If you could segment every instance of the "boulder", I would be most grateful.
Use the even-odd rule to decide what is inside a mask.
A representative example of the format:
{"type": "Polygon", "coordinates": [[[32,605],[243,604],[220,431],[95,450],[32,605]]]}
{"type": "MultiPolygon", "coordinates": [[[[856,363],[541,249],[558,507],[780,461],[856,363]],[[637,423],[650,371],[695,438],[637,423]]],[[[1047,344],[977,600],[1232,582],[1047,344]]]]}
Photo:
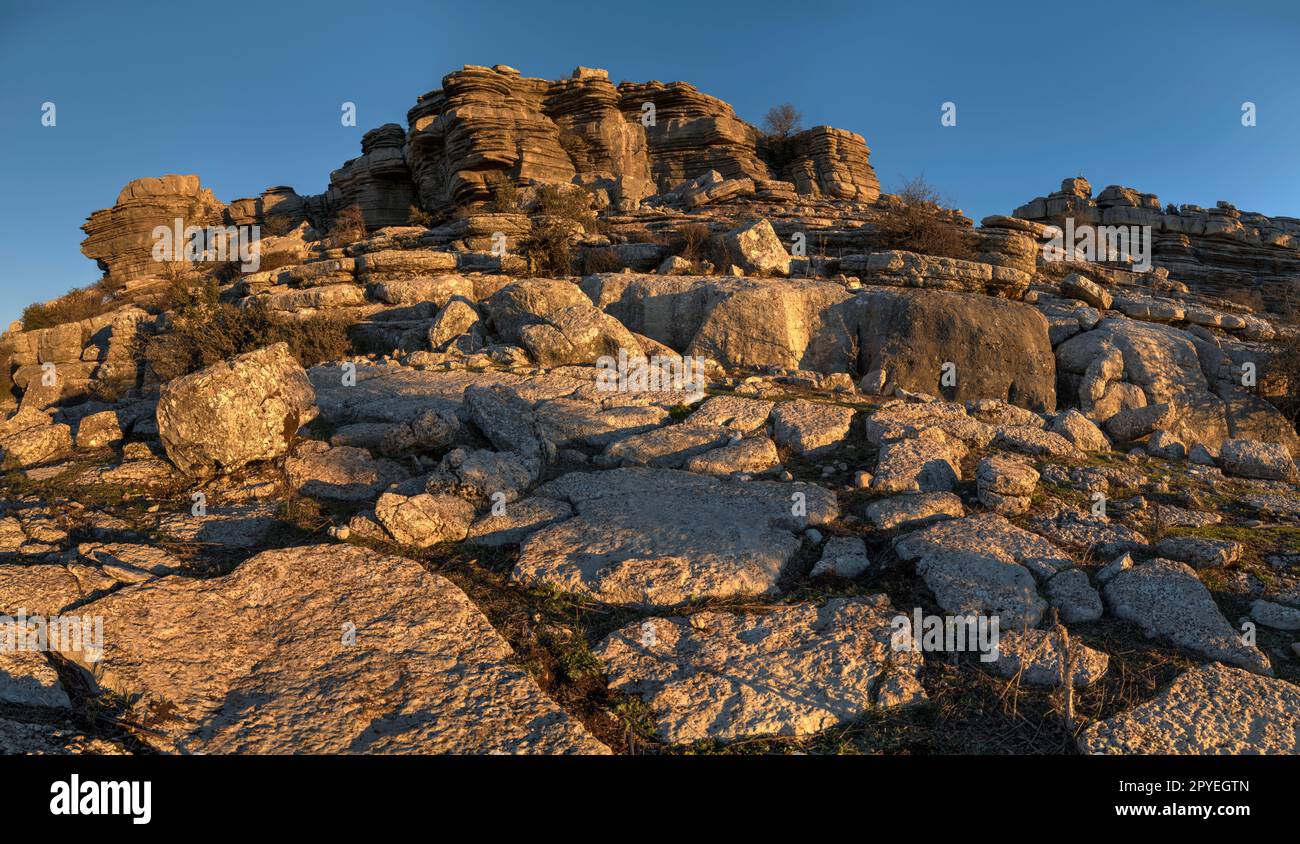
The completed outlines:
{"type": "Polygon", "coordinates": [[[763,219],[739,227],[726,233],[724,240],[728,259],[725,263],[730,263],[740,267],[746,274],[759,277],[789,276],[790,256],[769,221],[763,219]]]}
{"type": "Polygon", "coordinates": [[[244,354],[170,381],[162,387],[156,413],[160,438],[169,459],[186,475],[202,477],[235,470],[255,461],[275,459],[287,453],[291,439],[300,427],[316,416],[315,393],[304,371],[292,356],[284,342],[244,354]]]}
{"type": "Polygon", "coordinates": [[[1215,660],[1235,665],[1259,673],[1272,674],[1268,658],[1254,646],[1244,643],[1240,634],[1222,615],[1210,594],[1190,567],[1179,562],[1157,558],[1117,574],[1105,585],[1104,594],[1107,604],[1116,616],[1140,624],[1149,635],[1163,636],[1175,644],[1215,660]]]}
{"type": "Polygon", "coordinates": [[[860,351],[857,368],[861,373],[883,368],[895,384],[909,391],[944,396],[955,402],[994,397],[1034,411],[1053,411],[1056,406],[1056,365],[1049,340],[1047,319],[1030,305],[971,294],[925,290],[900,291],[869,289],[858,296],[857,303],[861,314],[857,340],[860,351]],[[949,374],[955,377],[955,387],[944,386],[943,379],[949,374]]]}

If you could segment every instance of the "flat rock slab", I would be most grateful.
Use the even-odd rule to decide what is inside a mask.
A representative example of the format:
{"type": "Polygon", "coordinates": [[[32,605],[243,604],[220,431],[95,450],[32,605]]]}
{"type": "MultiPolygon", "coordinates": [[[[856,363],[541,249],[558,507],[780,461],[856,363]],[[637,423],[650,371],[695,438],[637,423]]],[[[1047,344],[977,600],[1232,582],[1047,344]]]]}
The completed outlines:
{"type": "Polygon", "coordinates": [[[91,596],[100,586],[98,579],[87,583],[85,577],[78,577],[78,572],[86,573],[83,569],[56,564],[40,564],[32,565],[0,564],[0,614],[15,616],[24,609],[28,615],[56,616],[66,608],[91,596]]]}
{"type": "MultiPolygon", "coordinates": [[[[512,663],[512,651],[474,604],[454,585],[410,560],[345,545],[314,545],[264,552],[242,563],[232,574],[208,580],[172,576],[125,588],[82,610],[104,616],[104,651],[98,677],[102,687],[143,697],[138,705],[162,716],[146,739],[167,753],[598,753],[608,750],[550,700],[525,672],[512,663]]],[[[85,653],[66,650],[65,656],[86,666],[85,653]]]]}
{"type": "Polygon", "coordinates": [[[940,606],[950,613],[998,616],[1002,630],[1016,630],[1034,627],[1041,619],[1047,605],[1039,594],[1034,574],[1045,579],[1074,564],[1071,559],[1045,539],[1018,528],[998,514],[982,514],[965,518],[942,522],[904,536],[895,542],[895,550],[902,559],[915,561],[917,571],[934,594],[940,606]]]}
{"type": "Polygon", "coordinates": [[[1118,573],[1103,589],[1107,605],[1116,616],[1140,624],[1149,635],[1165,637],[1177,645],[1202,654],[1210,658],[1262,673],[1272,673],[1268,659],[1256,647],[1242,643],[1242,634],[1225,619],[1213,599],[1192,568],[1181,562],[1158,558],[1118,573]]]}
{"type": "Polygon", "coordinates": [[[400,465],[389,460],[373,458],[366,449],[349,446],[339,446],[320,451],[286,459],[285,468],[290,484],[302,495],[346,501],[371,501],[389,485],[406,479],[409,475],[400,465]]]}
{"type": "Polygon", "coordinates": [[[1146,546],[1146,537],[1125,525],[1103,518],[1095,518],[1074,507],[1059,506],[1054,510],[1046,511],[1029,519],[1027,523],[1032,530],[1064,546],[1085,551],[1090,551],[1103,558],[1110,558],[1126,552],[1139,550],[1146,546]]]}
{"type": "Polygon", "coordinates": [[[273,504],[245,503],[232,505],[208,506],[202,515],[196,515],[191,511],[161,516],[156,529],[174,541],[190,543],[216,550],[237,550],[250,549],[262,544],[268,534],[279,522],[276,517],[277,509],[273,504]]]}
{"type": "Polygon", "coordinates": [[[1079,747],[1084,753],[1116,755],[1141,754],[1185,755],[1300,755],[1300,687],[1283,681],[1212,662],[1183,674],[1159,696],[1129,711],[1089,726],[1079,738],[1079,747]]]}
{"type": "Polygon", "coordinates": [[[833,494],[811,484],[724,480],[675,470],[624,468],[601,472],[567,474],[536,489],[537,495],[571,503],[576,517],[540,529],[523,542],[512,579],[526,586],[551,587],[614,604],[671,606],[697,598],[725,598],[773,593],[780,575],[801,544],[799,534],[809,526],[826,523],[839,515],[833,494]]]}
{"type": "Polygon", "coordinates": [[[961,478],[961,461],[967,450],[961,441],[952,439],[935,428],[911,438],[886,442],[880,448],[877,465],[871,484],[872,491],[887,493],[927,493],[951,491],[961,478]]]}
{"type": "Polygon", "coordinates": [[[775,444],[766,435],[757,435],[697,455],[686,461],[683,468],[690,472],[721,476],[727,476],[739,473],[761,473],[779,465],[779,456],[775,444]]]}
{"type": "Polygon", "coordinates": [[[597,459],[598,464],[609,466],[649,466],[659,468],[679,468],[693,457],[728,444],[732,435],[724,428],[708,425],[687,424],[672,425],[625,438],[611,444],[597,459]]]}
{"type": "Polygon", "coordinates": [[[70,723],[61,723],[54,725],[46,723],[28,723],[0,717],[0,755],[72,755],[91,754],[99,756],[106,755],[123,755],[124,751],[120,747],[101,739],[89,738],[82,734],[70,723]]]}
{"type": "Polygon", "coordinates": [[[705,611],[686,618],[653,618],[634,623],[610,635],[594,652],[604,665],[612,689],[643,698],[655,715],[657,735],[669,744],[707,739],[728,740],[760,735],[803,736],[859,717],[874,707],[890,708],[918,702],[926,698],[918,678],[924,662],[920,652],[892,649],[890,620],[899,614],[882,594],[863,599],[835,598],[821,605],[801,604],[744,614],[705,611]]]}
{"type": "Polygon", "coordinates": [[[733,396],[716,396],[703,401],[688,419],[691,424],[706,425],[714,425],[730,428],[743,435],[749,435],[765,427],[775,403],[771,401],[733,396]]]}
{"type": "Polygon", "coordinates": [[[821,455],[837,447],[847,435],[855,413],[853,408],[832,404],[801,399],[780,404],[772,411],[773,435],[777,444],[798,454],[809,456],[821,455]]]}
{"type": "Polygon", "coordinates": [[[950,492],[929,493],[898,495],[870,502],[865,509],[865,515],[879,530],[918,528],[933,522],[951,518],[960,518],[966,514],[960,497],[950,492]]]}

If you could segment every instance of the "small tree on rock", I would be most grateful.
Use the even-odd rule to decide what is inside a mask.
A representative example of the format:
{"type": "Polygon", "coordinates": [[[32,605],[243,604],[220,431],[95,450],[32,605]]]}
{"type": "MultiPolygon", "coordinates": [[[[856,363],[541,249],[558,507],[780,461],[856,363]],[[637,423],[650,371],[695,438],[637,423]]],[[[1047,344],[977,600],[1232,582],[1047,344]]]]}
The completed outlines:
{"type": "Polygon", "coordinates": [[[801,113],[790,103],[783,103],[769,109],[763,119],[764,130],[769,137],[780,139],[785,139],[803,130],[801,113]]]}

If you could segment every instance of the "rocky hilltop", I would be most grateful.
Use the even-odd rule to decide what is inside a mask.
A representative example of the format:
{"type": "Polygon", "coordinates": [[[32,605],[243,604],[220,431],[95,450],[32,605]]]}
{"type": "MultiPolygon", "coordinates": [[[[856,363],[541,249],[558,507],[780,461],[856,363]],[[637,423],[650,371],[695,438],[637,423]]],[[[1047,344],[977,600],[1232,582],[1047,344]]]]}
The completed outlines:
{"type": "Polygon", "coordinates": [[[99,620],[103,635],[0,652],[0,747],[11,752],[233,752],[666,753],[678,751],[1220,753],[1300,753],[1300,497],[1296,424],[1295,221],[1220,208],[1161,210],[1154,196],[1069,179],[1059,192],[978,224],[915,190],[882,195],[862,136],[836,128],[764,133],[686,82],[611,83],[607,72],[585,68],[552,82],[501,65],[453,71],[398,124],[372,129],[319,196],[280,186],[223,204],[194,175],[139,178],[86,222],[83,250],[105,273],[97,286],[32,308],[0,338],[0,614],[99,620]],[[1051,253],[1065,216],[1097,224],[1151,225],[1155,267],[1051,253]],[[157,259],[155,226],[221,229],[197,259],[157,259]],[[252,265],[213,246],[259,226],[252,265]],[[930,636],[967,618],[993,640],[930,636]]]}
{"type": "Polygon", "coordinates": [[[1157,195],[1111,184],[1094,198],[1088,180],[1077,177],[1064,180],[1059,191],[1034,199],[1013,211],[1015,217],[1057,224],[1068,216],[1085,225],[1149,226],[1152,230],[1154,263],[1195,290],[1214,296],[1247,296],[1271,308],[1291,312],[1300,307],[1300,218],[1274,217],[1239,210],[1226,200],[1209,209],[1194,205],[1162,206],[1157,195]]]}

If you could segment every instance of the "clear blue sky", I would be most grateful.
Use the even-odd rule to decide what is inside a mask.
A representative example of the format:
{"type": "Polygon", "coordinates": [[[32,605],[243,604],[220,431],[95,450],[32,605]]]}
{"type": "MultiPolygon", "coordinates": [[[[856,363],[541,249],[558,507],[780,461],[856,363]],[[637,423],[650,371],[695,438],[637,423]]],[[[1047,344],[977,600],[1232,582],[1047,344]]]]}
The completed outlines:
{"type": "Polygon", "coordinates": [[[84,217],[111,204],[122,186],[136,177],[196,172],[223,202],[286,183],[305,194],[325,189],[330,171],[358,153],[362,132],[386,122],[401,122],[418,94],[439,87],[442,75],[465,64],[511,64],[531,76],[558,78],[579,64],[607,68],[614,80],[686,80],[733,104],[740,116],[756,123],[770,105],[789,100],[802,110],[807,125],[825,123],[861,133],[886,190],[920,174],[973,217],[1005,212],[1082,172],[1097,189],[1114,182],[1157,193],[1164,202],[1211,204],[1223,198],[1245,209],[1300,217],[1300,3],[1223,2],[1053,4],[1038,2],[739,2],[659,0],[639,3],[491,0],[400,2],[24,2],[0,0],[0,186],[0,328],[29,304],[95,281],[99,271],[79,252],[84,217]],[[957,127],[942,128],[939,109],[945,100],[957,103],[957,127]],[[358,127],[340,126],[340,103],[358,104],[358,127]],[[1257,103],[1258,126],[1241,127],[1241,102],[1257,103]],[[44,101],[57,103],[57,127],[40,126],[44,101]]]}

